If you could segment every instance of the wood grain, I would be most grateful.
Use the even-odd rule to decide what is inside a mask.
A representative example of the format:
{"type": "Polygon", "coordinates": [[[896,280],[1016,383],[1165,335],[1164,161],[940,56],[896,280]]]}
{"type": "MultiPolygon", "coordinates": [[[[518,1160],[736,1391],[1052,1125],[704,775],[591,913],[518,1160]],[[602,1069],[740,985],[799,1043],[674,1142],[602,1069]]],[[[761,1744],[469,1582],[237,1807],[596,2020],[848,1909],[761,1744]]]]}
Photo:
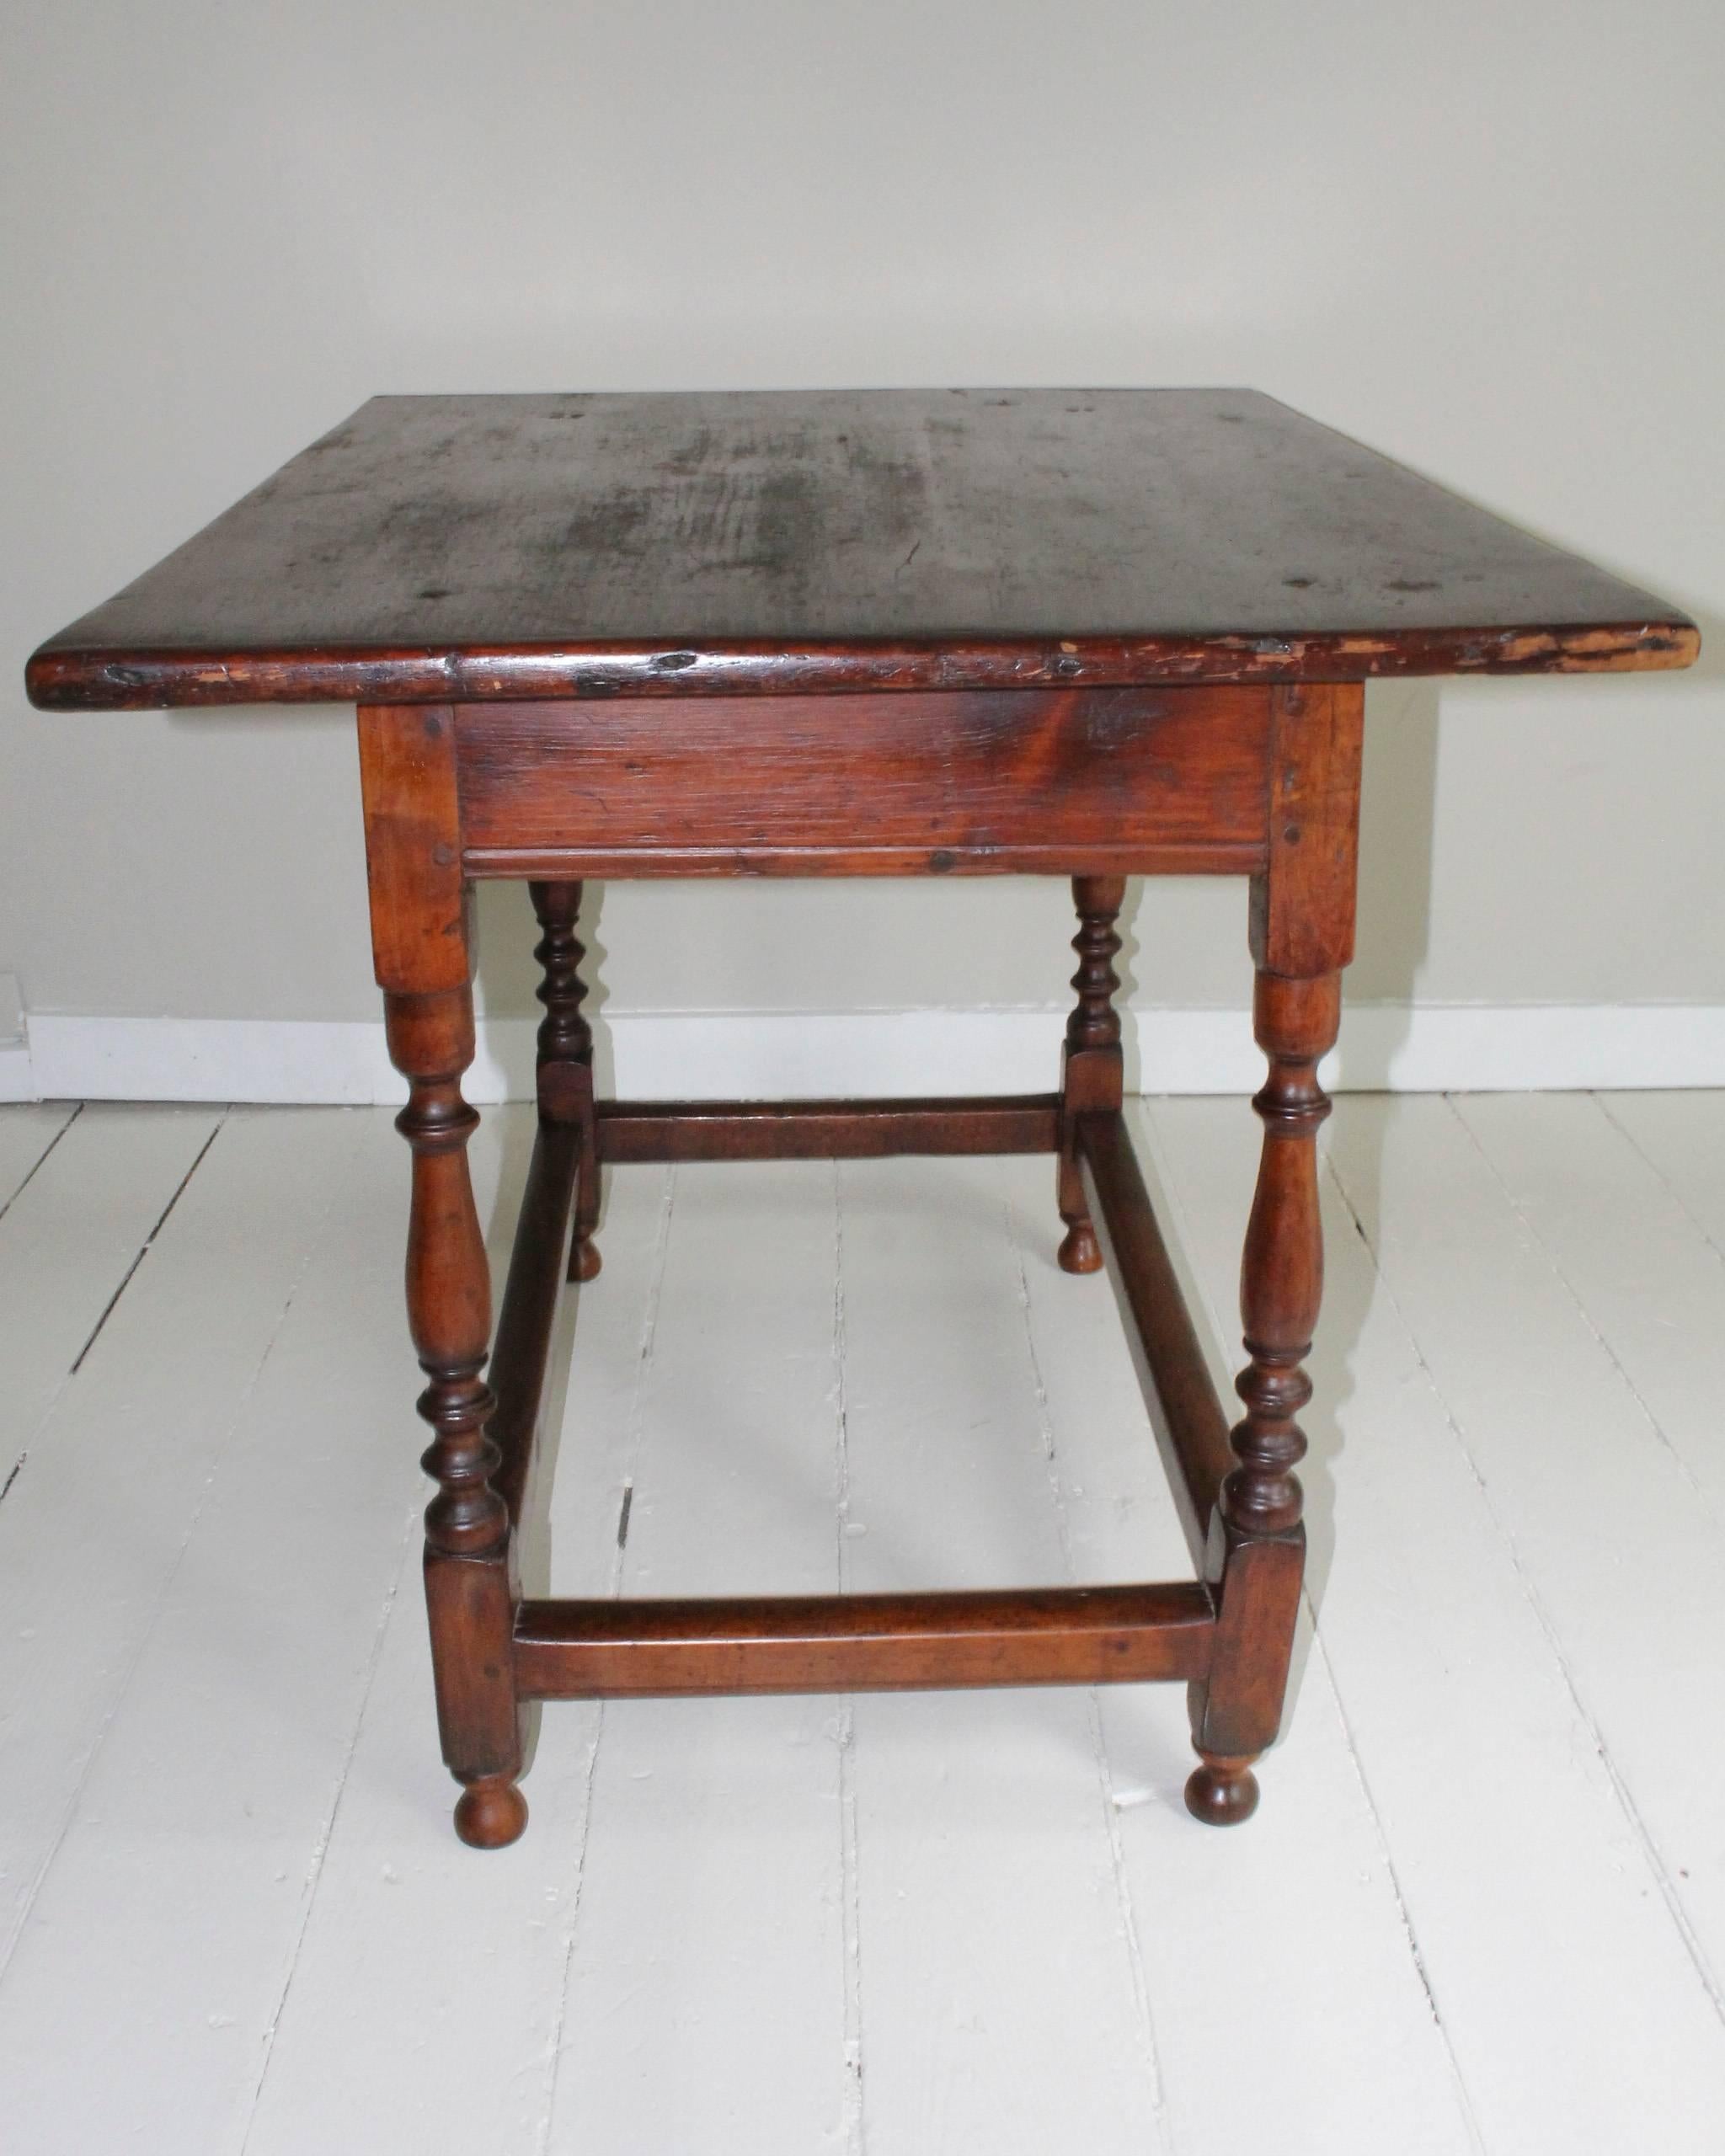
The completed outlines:
{"type": "Polygon", "coordinates": [[[601,1102],[598,1106],[598,1156],[602,1162],[631,1162],[885,1157],[901,1155],[1007,1154],[1056,1150],[1060,1100],[1059,1095],[856,1101],[601,1102]]]}
{"type": "MultiPolygon", "coordinates": [[[[498,1403],[487,1428],[499,1459],[490,1481],[518,1531],[531,1485],[551,1342],[563,1278],[563,1262],[581,1150],[581,1132],[576,1124],[542,1121],[535,1139],[521,1202],[490,1368],[490,1382],[498,1403]]],[[[512,1534],[510,1547],[512,1566],[516,1546],[512,1534]]]]}
{"type": "Polygon", "coordinates": [[[599,704],[540,702],[464,706],[456,718],[465,863],[472,875],[904,874],[1117,867],[1119,872],[1243,873],[1263,862],[1268,696],[1263,689],[1211,689],[704,699],[676,709],[633,698],[599,704]]]}
{"type": "Polygon", "coordinates": [[[1332,1105],[1316,1077],[1317,1065],[1336,1040],[1341,1006],[1339,974],[1297,980],[1260,970],[1254,986],[1254,1033],[1269,1065],[1266,1082],[1252,1103],[1263,1127],[1258,1175],[1247,1228],[1240,1277],[1240,1305],[1247,1362],[1235,1382],[1246,1413],[1229,1434],[1236,1460],[1210,1521],[1205,1572],[1220,1600],[1215,1657],[1207,1684],[1191,1687],[1188,1701],[1194,1741],[1202,1762],[1186,1785],[1188,1809],[1210,1824],[1233,1824],[1251,1816],[1259,1796],[1252,1764],[1279,1733],[1304,1566],[1303,1490],[1295,1471],[1308,1443],[1297,1418],[1313,1395],[1306,1369],[1322,1301],[1323,1262],[1316,1136],[1332,1105]]]}
{"type": "Polygon", "coordinates": [[[1108,1266],[1122,1303],[1128,1340],[1189,1550],[1196,1564],[1203,1566],[1210,1525],[1224,1480],[1233,1465],[1226,1416],[1210,1376],[1122,1115],[1117,1112],[1084,1115],[1077,1123],[1078,1157],[1108,1266]]]}
{"type": "Polygon", "coordinates": [[[385,992],[423,995],[466,989],[471,977],[470,937],[462,868],[453,715],[447,707],[360,707],[357,718],[375,977],[385,992]]]}
{"type": "Polygon", "coordinates": [[[1276,689],[1270,696],[1268,858],[1250,889],[1249,939],[1255,963],[1263,971],[1306,979],[1339,969],[1350,963],[1354,950],[1358,835],[1363,750],[1364,691],[1355,685],[1301,684],[1276,689]]]}
{"type": "Polygon", "coordinates": [[[1696,656],[1697,632],[1681,612],[1258,392],[1216,389],[883,390],[376,398],[151,571],[42,646],[27,674],[32,699],[48,708],[120,708],[180,705],[996,687],[1684,666],[1696,656]]]}
{"type": "Polygon", "coordinates": [[[641,1602],[579,1601],[525,1603],[517,1614],[515,1647],[517,1683],[526,1697],[557,1698],[826,1691],[1140,1681],[1201,1677],[1208,1668],[1215,1611],[1199,1582],[1161,1585],[969,1593],[641,1602]]]}
{"type": "MultiPolygon", "coordinates": [[[[368,707],[359,712],[359,738],[375,971],[384,994],[386,1036],[392,1062],[409,1082],[409,1099],[396,1123],[413,1151],[405,1283],[409,1331],[427,1385],[416,1406],[434,1434],[421,1464],[439,1486],[426,1510],[424,1570],[443,1757],[464,1789],[455,1810],[457,1833],[474,1847],[499,1847],[520,1835],[527,1814],[516,1784],[523,1744],[507,1645],[513,1609],[510,1508],[491,1482],[502,1458],[487,1428],[498,1403],[483,1374],[491,1341],[490,1276],[466,1150],[478,1118],[462,1096],[461,1081],[476,1051],[471,983],[473,959],[462,872],[451,715],[446,707],[368,707]]],[[[535,1211],[525,1235],[542,1241],[535,1211]]]]}

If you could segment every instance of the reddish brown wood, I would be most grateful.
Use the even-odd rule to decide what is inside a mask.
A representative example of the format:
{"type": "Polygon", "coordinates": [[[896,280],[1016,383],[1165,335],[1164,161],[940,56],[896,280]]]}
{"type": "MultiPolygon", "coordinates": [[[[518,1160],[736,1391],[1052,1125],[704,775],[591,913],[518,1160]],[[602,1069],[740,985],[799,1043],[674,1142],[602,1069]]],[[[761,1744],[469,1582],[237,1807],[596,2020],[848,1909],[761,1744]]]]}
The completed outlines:
{"type": "Polygon", "coordinates": [[[1259,1754],[1228,1755],[1212,1751],[1204,1752],[1204,1763],[1189,1778],[1185,1789],[1185,1801],[1193,1816],[1208,1825],[1224,1826],[1242,1823],[1257,1812],[1260,1787],[1252,1769],[1259,1754]]]}
{"type": "Polygon", "coordinates": [[[518,1613],[515,1647],[517,1680],[524,1696],[543,1698],[915,1689],[1199,1678],[1207,1668],[1214,1617],[1208,1596],[1197,1582],[1166,1585],[735,1600],[526,1602],[518,1613]]]}
{"type": "Polygon", "coordinates": [[[1297,982],[1260,974],[1256,990],[1256,1032],[1271,1062],[1269,1080],[1253,1103],[1265,1126],[1260,1169],[1242,1262],[1241,1300],[1249,1363],[1236,1382],[1247,1412],[1231,1434],[1238,1464],[1227,1476],[1212,1524],[1209,1571],[1220,1593],[1216,1652],[1208,1684],[1192,1692],[1194,1739],[1204,1762],[1188,1783],[1188,1803],[1198,1817],[1224,1825],[1249,1816],[1258,1799],[1251,1764],[1274,1738],[1279,1725],[1303,1569],[1300,1485],[1294,1470],[1306,1446],[1296,1417],[1312,1393],[1305,1369],[1322,1294],[1322,1252],[1316,1177],[1316,1134],[1330,1105],[1316,1077],[1316,1063],[1335,1039],[1339,1010],[1339,976],[1297,982]]]}
{"type": "Polygon", "coordinates": [[[1210,1525],[1225,1478],[1234,1464],[1226,1414],[1214,1387],[1122,1116],[1116,1111],[1082,1115],[1077,1124],[1078,1158],[1108,1270],[1123,1303],[1125,1330],[1187,1539],[1200,1572],[1204,1567],[1210,1525]]]}
{"type": "Polygon", "coordinates": [[[549,1350],[556,1315],[580,1155],[581,1132],[575,1123],[546,1122],[537,1132],[524,1190],[491,1362],[491,1382],[498,1402],[487,1431],[499,1455],[489,1481],[505,1507],[513,1528],[520,1528],[528,1500],[549,1350]]]}
{"type": "Polygon", "coordinates": [[[490,1481],[500,1456],[485,1429],[496,1403],[483,1377],[491,1333],[489,1270],[468,1173],[465,1147],[478,1118],[462,1096],[461,1078],[474,1055],[470,947],[461,884],[452,731],[446,710],[373,707],[360,712],[359,730],[375,958],[392,1060],[409,1081],[409,1101],[397,1121],[414,1154],[406,1279],[410,1334],[429,1382],[418,1407],[435,1433],[423,1463],[439,1486],[425,1513],[425,1573],[443,1755],[464,1790],[456,1809],[457,1832],[474,1845],[493,1847],[514,1839],[526,1825],[526,1805],[515,1785],[521,1764],[521,1734],[510,1645],[514,1596],[509,1575],[510,1512],[490,1481]]]}
{"type": "Polygon", "coordinates": [[[1199,1760],[1186,1798],[1199,1819],[1231,1824],[1257,1804],[1253,1764],[1279,1730],[1303,1566],[1299,1419],[1322,1282],[1315,1134],[1328,1104],[1316,1082],[1352,947],[1363,677],[1403,673],[1608,670],[1687,664],[1698,639],[1682,614],[1258,396],[1227,391],[812,392],[376,400],[171,558],[36,653],[27,675],[36,702],[64,708],[357,701],[374,949],[414,1166],[406,1293],[432,1439],[425,1567],[440,1722],[466,1839],[495,1847],[522,1830],[521,1702],[530,1697],[1185,1678],[1199,1760]],[[795,1158],[987,1150],[1056,1152],[1067,1269],[1109,1264],[1201,1579],[1184,1585],[692,1604],[521,1603],[514,1566],[571,1214],[574,1271],[590,1278],[601,1161],[795,1158]],[[1060,1093],[1009,1100],[596,1104],[577,926],[584,874],[946,873],[1070,873],[1081,926],[1060,1093]],[[1114,958],[1127,874],[1249,873],[1263,1149],[1242,1266],[1243,1417],[1229,1433],[1126,1135],[1114,958]],[[468,875],[529,877],[542,932],[537,1133],[488,1389],[489,1277],[464,1151],[475,1118],[461,1090],[474,1049],[468,875]]]}
{"type": "Polygon", "coordinates": [[[1358,444],[1249,389],[1044,389],[444,396],[376,398],[154,569],[41,648],[28,670],[32,698],[56,708],[341,702],[998,688],[1686,665],[1698,648],[1693,624],[1669,605],[1513,527],[1358,444]]]}
{"type": "Polygon", "coordinates": [[[1357,838],[1363,739],[1364,691],[1354,684],[1300,684],[1270,691],[1268,859],[1251,885],[1250,943],[1255,963],[1263,970],[1298,979],[1341,970],[1354,953],[1357,838]]]}
{"type": "Polygon", "coordinates": [[[1087,1203],[1077,1149],[1078,1118],[1087,1112],[1119,1110],[1124,1094],[1120,1021],[1112,1001],[1121,984],[1112,963],[1122,946],[1114,925],[1124,899],[1124,879],[1118,877],[1081,876],[1073,878],[1073,894],[1081,924],[1072,945],[1080,963],[1071,984],[1078,999],[1068,1020],[1063,1055],[1062,1113],[1056,1203],[1068,1230],[1056,1253],[1061,1268],[1073,1274],[1087,1274],[1101,1269],[1103,1261],[1087,1203]]]}
{"type": "Polygon", "coordinates": [[[1252,1103],[1265,1127],[1260,1169],[1247,1235],[1242,1274],[1242,1305],[1250,1362],[1236,1383],[1248,1413],[1231,1434],[1239,1463],[1223,1486],[1229,1520],[1243,1529],[1272,1534],[1293,1528],[1300,1518],[1300,1488],[1293,1470],[1306,1446],[1295,1417],[1312,1390],[1301,1365],[1310,1349],[1322,1296],[1322,1252],[1319,1219],[1316,1135],[1331,1105],[1316,1077],[1316,1063],[1335,1040],[1339,1020],[1340,980],[1335,974],[1301,982],[1260,973],[1255,992],[1255,1035],[1271,1062],[1268,1080],[1252,1103]]]}
{"type": "Polygon", "coordinates": [[[1198,689],[694,700],[668,726],[663,705],[632,698],[592,704],[496,702],[463,707],[457,725],[466,867],[474,875],[902,874],[1063,871],[1114,864],[1123,872],[1244,873],[1263,862],[1267,700],[1260,690],[1198,689]]]}
{"type": "Polygon", "coordinates": [[[548,1121],[579,1120],[580,1102],[592,1089],[579,1077],[584,1067],[590,1075],[593,1045],[591,1029],[581,1010],[588,992],[579,969],[586,951],[576,931],[583,887],[579,882],[558,883],[530,881],[527,890],[542,933],[534,952],[543,976],[535,993],[546,1011],[537,1034],[537,1091],[542,1110],[548,1121]]]}
{"type": "Polygon", "coordinates": [[[1060,1096],[1039,1096],[838,1102],[599,1103],[598,1151],[602,1162],[814,1159],[1054,1152],[1058,1145],[1060,1096]]]}
{"type": "Polygon", "coordinates": [[[1248,1364],[1236,1382],[1247,1412],[1231,1434],[1236,1460],[1212,1518],[1207,1572],[1220,1593],[1216,1652],[1208,1682],[1190,1693],[1194,1740],[1203,1762],[1188,1784],[1187,1801],[1196,1817],[1221,1825],[1248,1817],[1258,1801],[1252,1763],[1274,1738],[1279,1725],[1304,1564],[1301,1488],[1294,1470],[1306,1446],[1296,1417],[1312,1391],[1304,1369],[1321,1305],[1323,1264],[1315,1139],[1330,1104],[1316,1078],[1317,1065],[1338,1037],[1341,971],[1353,949],[1362,695],[1357,687],[1295,685],[1273,692],[1270,857],[1252,894],[1251,940],[1257,968],[1253,1028],[1270,1070],[1253,1104],[1264,1126],[1260,1167],[1242,1260],[1241,1302],[1248,1364]]]}
{"type": "Polygon", "coordinates": [[[358,715],[360,765],[375,975],[385,990],[416,995],[467,989],[472,966],[467,886],[463,881],[452,712],[447,706],[362,707],[358,715]]]}
{"type": "Polygon", "coordinates": [[[528,884],[531,902],[543,934],[535,951],[543,976],[537,994],[547,1013],[538,1029],[536,1075],[539,1112],[542,1122],[573,1123],[581,1134],[574,1230],[567,1272],[569,1280],[589,1281],[601,1271],[601,1258],[594,1237],[600,1211],[601,1189],[596,1138],[592,1032],[580,1009],[587,992],[579,969],[586,953],[576,933],[582,887],[579,882],[531,882],[528,884]]]}

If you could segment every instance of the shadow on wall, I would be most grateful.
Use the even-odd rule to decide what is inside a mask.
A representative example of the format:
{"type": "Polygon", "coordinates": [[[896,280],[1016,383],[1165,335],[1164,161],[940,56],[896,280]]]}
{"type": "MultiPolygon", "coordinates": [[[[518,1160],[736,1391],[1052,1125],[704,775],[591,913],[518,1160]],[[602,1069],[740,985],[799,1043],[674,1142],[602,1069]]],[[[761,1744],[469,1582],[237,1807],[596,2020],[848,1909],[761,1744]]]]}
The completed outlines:
{"type": "MultiPolygon", "coordinates": [[[[1440,683],[1431,679],[1373,684],[1368,690],[1363,773],[1355,959],[1344,980],[1345,999],[1353,1002],[1410,1006],[1429,943],[1440,683]]],[[[1339,1059],[1346,1064],[1347,1035],[1345,1005],[1339,1059]]]]}

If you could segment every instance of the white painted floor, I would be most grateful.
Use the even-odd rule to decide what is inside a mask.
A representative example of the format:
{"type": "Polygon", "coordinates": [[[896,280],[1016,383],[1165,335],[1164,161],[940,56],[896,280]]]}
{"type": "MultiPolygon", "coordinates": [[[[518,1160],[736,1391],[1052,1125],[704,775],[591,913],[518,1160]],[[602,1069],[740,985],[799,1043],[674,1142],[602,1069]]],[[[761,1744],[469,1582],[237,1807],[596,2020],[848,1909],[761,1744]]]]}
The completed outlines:
{"type": "MultiPolygon", "coordinates": [[[[1258,1819],[1226,1834],[1188,1822],[1178,1795],[1189,1762],[1178,1689],[553,1706],[544,1716],[523,1843],[484,1856],[457,1844],[434,1735],[417,1565],[420,1442],[398,1286],[408,1160],[383,1112],[26,1107],[0,1113],[0,2144],[12,2156],[963,2156],[1588,2154],[1725,2150],[1725,1095],[1344,1098],[1327,1134],[1330,1281],[1310,1433],[1311,1606],[1288,1737],[1265,1764],[1258,1819]]],[[[1178,1576],[1183,1556],[1105,1282],[1059,1274],[1049,1163],[1040,1160],[619,1170],[611,1177],[601,1278],[584,1293],[538,1582],[562,1593],[781,1591],[1178,1576]]],[[[1233,1364],[1232,1285],[1257,1150],[1243,1104],[1164,1100],[1134,1112],[1225,1374],[1233,1364]]],[[[499,1265],[531,1134],[526,1110],[489,1115],[473,1156],[499,1265]]]]}

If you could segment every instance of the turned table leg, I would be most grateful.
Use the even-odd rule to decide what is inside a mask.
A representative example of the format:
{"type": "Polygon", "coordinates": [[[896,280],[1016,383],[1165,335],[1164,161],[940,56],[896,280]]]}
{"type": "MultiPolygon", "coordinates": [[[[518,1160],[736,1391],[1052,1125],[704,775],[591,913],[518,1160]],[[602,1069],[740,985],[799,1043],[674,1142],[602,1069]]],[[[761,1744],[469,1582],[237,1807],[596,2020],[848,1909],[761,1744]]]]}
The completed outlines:
{"type": "Polygon", "coordinates": [[[573,1240],[567,1277],[572,1281],[590,1281],[601,1268],[594,1236],[599,1217],[601,1193],[597,1156],[591,1029],[580,1008],[588,990],[579,971],[586,951],[575,932],[583,886],[579,882],[534,882],[529,883],[530,898],[542,934],[534,953],[543,974],[537,995],[547,1011],[537,1033],[537,1089],[542,1121],[579,1123],[581,1134],[573,1240]]]}
{"type": "Polygon", "coordinates": [[[1305,1368],[1320,1309],[1323,1273],[1316,1135],[1331,1106],[1316,1073],[1338,1033],[1341,971],[1352,956],[1363,692],[1356,685],[1295,685],[1271,691],[1269,862],[1252,884],[1251,940],[1255,967],[1254,1033],[1269,1063],[1267,1082],[1252,1103],[1263,1125],[1260,1165],[1242,1263],[1241,1305],[1247,1362],[1236,1384],[1247,1412],[1230,1434],[1236,1465],[1226,1478],[1209,1530],[1205,1572],[1217,1598],[1217,1625],[1210,1673],[1189,1693],[1193,1737],[1202,1763],[1186,1785],[1188,1808],[1208,1824],[1232,1824],[1251,1817],[1259,1796],[1252,1765],[1279,1732],[1303,1575],[1302,1492],[1295,1469],[1307,1448],[1297,1417],[1312,1395],[1305,1368]]]}
{"type": "Polygon", "coordinates": [[[1303,1566],[1302,1491],[1295,1470],[1307,1445],[1296,1417],[1312,1395],[1304,1367],[1319,1311],[1323,1273],[1315,1136],[1331,1105],[1316,1079],[1316,1065],[1337,1038],[1340,975],[1299,981],[1259,973],[1255,993],[1255,1034],[1270,1062],[1268,1080],[1252,1103],[1265,1127],[1257,1186],[1245,1243],[1240,1297],[1248,1363],[1236,1382],[1247,1413],[1230,1434],[1238,1465],[1226,1478],[1211,1540],[1224,1593],[1216,1663],[1207,1686],[1193,1688],[1194,1738],[1204,1763],[1189,1778],[1188,1807],[1211,1824],[1249,1817],[1258,1799],[1252,1764],[1278,1731],[1303,1566]]]}
{"type": "Polygon", "coordinates": [[[514,1668],[510,1518],[491,1481],[500,1456],[485,1429],[496,1402],[483,1376],[491,1335],[488,1258],[473,1199],[466,1147],[478,1118],[462,1097],[461,1079],[474,1057],[468,908],[462,877],[451,712],[445,707],[362,707],[360,736],[374,953],[392,1059],[409,1081],[409,1101],[397,1122],[413,1151],[405,1292],[411,1336],[428,1382],[417,1406],[435,1434],[423,1463],[439,1486],[426,1510],[424,1567],[443,1758],[464,1789],[455,1811],[457,1831],[471,1845],[490,1848],[511,1843],[525,1828],[527,1807],[516,1785],[523,1759],[514,1668]]]}
{"type": "Polygon", "coordinates": [[[1119,1110],[1124,1098],[1120,1021],[1112,1000],[1121,985],[1111,963],[1122,946],[1114,926],[1124,897],[1124,878],[1081,875],[1071,881],[1081,926],[1072,944],[1080,963],[1071,982],[1078,1000],[1068,1020],[1063,1057],[1060,1146],[1057,1170],[1057,1203],[1067,1231],[1057,1254],[1061,1268],[1076,1275],[1097,1272],[1104,1262],[1087,1208],[1076,1145],[1077,1117],[1088,1111],[1119,1110]]]}
{"type": "Polygon", "coordinates": [[[431,996],[385,995],[391,1059],[410,1081],[410,1098],[397,1123],[414,1152],[406,1297],[414,1346],[430,1381],[417,1406],[435,1435],[421,1463],[439,1486],[425,1512],[425,1575],[445,1758],[465,1787],[454,1814],[457,1833],[473,1846],[498,1847],[515,1839],[526,1824],[526,1805],[514,1781],[522,1765],[518,1721],[510,1670],[514,1604],[507,1571],[510,1526],[505,1506],[489,1482],[501,1457],[484,1428],[497,1403],[482,1375],[489,1344],[491,1317],[488,1261],[471,1187],[465,1147],[478,1118],[462,1097],[459,1081],[474,1054],[471,995],[465,990],[431,996]]]}

